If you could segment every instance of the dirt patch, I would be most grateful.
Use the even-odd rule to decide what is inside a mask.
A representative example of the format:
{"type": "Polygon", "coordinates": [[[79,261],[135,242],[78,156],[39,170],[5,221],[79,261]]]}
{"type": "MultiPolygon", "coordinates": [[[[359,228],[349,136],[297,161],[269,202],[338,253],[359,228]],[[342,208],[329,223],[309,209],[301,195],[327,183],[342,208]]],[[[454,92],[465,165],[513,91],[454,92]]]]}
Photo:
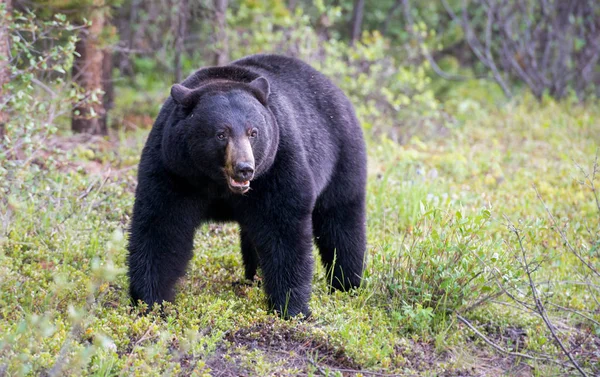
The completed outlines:
{"type": "Polygon", "coordinates": [[[413,370],[419,372],[436,370],[439,364],[446,361],[448,355],[442,354],[438,354],[435,350],[433,345],[425,342],[416,341],[408,339],[402,339],[402,341],[394,346],[395,353],[394,362],[395,366],[398,368],[413,370]]]}
{"type": "Polygon", "coordinates": [[[226,341],[219,346],[216,352],[206,363],[213,376],[227,377],[232,376],[252,376],[264,373],[280,376],[293,375],[306,375],[310,372],[320,376],[328,371],[338,371],[345,375],[350,376],[360,372],[359,366],[347,356],[342,348],[336,347],[326,340],[312,334],[308,326],[297,324],[292,327],[272,321],[267,323],[262,323],[227,334],[226,341]]]}

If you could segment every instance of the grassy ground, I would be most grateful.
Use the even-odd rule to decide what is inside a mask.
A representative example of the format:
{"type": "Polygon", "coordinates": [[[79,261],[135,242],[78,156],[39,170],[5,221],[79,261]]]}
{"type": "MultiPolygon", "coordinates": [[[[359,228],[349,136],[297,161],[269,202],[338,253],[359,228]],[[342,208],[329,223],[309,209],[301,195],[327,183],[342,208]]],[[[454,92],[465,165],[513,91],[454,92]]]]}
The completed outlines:
{"type": "Polygon", "coordinates": [[[328,293],[322,267],[318,266],[313,283],[312,319],[283,321],[266,312],[261,286],[234,285],[243,277],[237,230],[234,224],[206,224],[197,233],[194,258],[174,304],[166,306],[164,318],[154,311],[144,316],[128,305],[126,268],[126,230],[133,202],[137,162],[148,130],[130,131],[113,135],[110,140],[56,137],[27,162],[3,172],[0,227],[0,375],[196,375],[232,376],[243,375],[384,375],[467,376],[528,375],[543,376],[575,374],[576,370],[542,359],[547,355],[563,364],[568,363],[541,317],[518,303],[535,307],[523,258],[528,261],[532,277],[556,333],[588,375],[600,372],[599,277],[581,262],[568,246],[595,269],[600,268],[599,210],[591,188],[580,182],[591,172],[600,142],[600,106],[523,100],[495,110],[468,108],[456,112],[456,121],[441,129],[438,137],[413,141],[401,146],[389,141],[369,140],[368,231],[368,260],[364,287],[353,293],[328,293]],[[507,351],[536,356],[536,360],[495,351],[480,335],[507,351]],[[480,332],[476,334],[458,315],[480,332]],[[544,207],[554,215],[555,225],[544,207]]]}

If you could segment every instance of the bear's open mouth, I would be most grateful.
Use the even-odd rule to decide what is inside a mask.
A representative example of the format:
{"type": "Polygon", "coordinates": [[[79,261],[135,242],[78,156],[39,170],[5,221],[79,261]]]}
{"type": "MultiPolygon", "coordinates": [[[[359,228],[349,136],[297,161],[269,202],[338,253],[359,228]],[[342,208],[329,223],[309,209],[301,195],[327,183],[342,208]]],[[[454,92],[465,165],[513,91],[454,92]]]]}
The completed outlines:
{"type": "Polygon", "coordinates": [[[248,191],[250,187],[250,182],[249,180],[245,181],[237,181],[230,177],[228,177],[228,183],[229,187],[233,192],[240,193],[244,193],[248,191]]]}

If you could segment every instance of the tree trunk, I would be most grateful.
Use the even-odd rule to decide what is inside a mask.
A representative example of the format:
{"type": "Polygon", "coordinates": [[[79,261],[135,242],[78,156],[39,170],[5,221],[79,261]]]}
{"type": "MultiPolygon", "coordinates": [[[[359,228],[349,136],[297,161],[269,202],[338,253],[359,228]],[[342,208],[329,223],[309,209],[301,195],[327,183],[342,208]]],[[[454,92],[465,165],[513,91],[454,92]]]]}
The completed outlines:
{"type": "Polygon", "coordinates": [[[132,60],[133,52],[135,48],[134,40],[136,23],[141,0],[132,0],[129,7],[128,12],[126,15],[120,12],[116,14],[116,22],[121,42],[126,44],[126,48],[116,53],[117,66],[122,76],[133,77],[134,73],[132,60]]]}
{"type": "Polygon", "coordinates": [[[214,64],[219,66],[224,65],[228,62],[228,43],[226,29],[226,22],[227,0],[214,0],[214,7],[215,11],[214,20],[214,25],[217,49],[216,48],[214,59],[214,64]]]}
{"type": "Polygon", "coordinates": [[[184,43],[186,34],[188,9],[188,0],[179,0],[179,3],[177,11],[177,28],[175,46],[176,51],[175,52],[175,82],[182,82],[182,73],[181,58],[184,53],[184,43]]]}
{"type": "Polygon", "coordinates": [[[353,45],[356,41],[360,39],[362,21],[363,17],[364,5],[364,0],[355,0],[354,5],[352,18],[351,25],[351,37],[350,44],[353,45]]]}
{"type": "Polygon", "coordinates": [[[91,26],[86,31],[81,40],[77,42],[76,51],[79,55],[75,57],[73,68],[73,78],[76,83],[85,90],[86,96],[92,95],[95,93],[98,98],[94,102],[90,99],[75,106],[73,110],[72,125],[72,131],[78,133],[101,134],[107,134],[106,117],[106,113],[103,103],[102,95],[98,91],[104,90],[103,81],[103,70],[104,52],[100,45],[99,38],[105,24],[105,7],[104,0],[94,0],[90,13],[91,26]]]}
{"type": "Polygon", "coordinates": [[[0,0],[0,9],[4,8],[5,12],[5,16],[0,18],[0,145],[3,139],[5,131],[5,123],[8,122],[8,115],[6,110],[8,98],[8,94],[3,88],[10,80],[10,67],[9,63],[10,59],[10,46],[9,29],[8,24],[11,19],[10,15],[11,11],[11,0],[0,0]]]}
{"type": "Polygon", "coordinates": [[[113,51],[110,47],[103,50],[102,84],[104,93],[102,102],[105,113],[103,119],[103,127],[108,128],[108,112],[113,108],[114,104],[114,88],[112,76],[112,71],[114,66],[113,51]]]}

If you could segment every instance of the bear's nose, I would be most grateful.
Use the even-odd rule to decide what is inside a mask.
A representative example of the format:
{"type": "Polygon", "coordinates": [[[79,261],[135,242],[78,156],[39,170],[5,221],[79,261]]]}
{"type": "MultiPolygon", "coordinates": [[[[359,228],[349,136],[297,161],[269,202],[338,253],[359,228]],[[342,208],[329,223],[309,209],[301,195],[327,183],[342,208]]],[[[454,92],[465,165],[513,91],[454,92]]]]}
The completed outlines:
{"type": "Polygon", "coordinates": [[[235,175],[235,179],[239,181],[246,181],[251,180],[253,176],[254,170],[253,164],[251,164],[247,162],[240,162],[236,164],[234,173],[235,175]]]}

